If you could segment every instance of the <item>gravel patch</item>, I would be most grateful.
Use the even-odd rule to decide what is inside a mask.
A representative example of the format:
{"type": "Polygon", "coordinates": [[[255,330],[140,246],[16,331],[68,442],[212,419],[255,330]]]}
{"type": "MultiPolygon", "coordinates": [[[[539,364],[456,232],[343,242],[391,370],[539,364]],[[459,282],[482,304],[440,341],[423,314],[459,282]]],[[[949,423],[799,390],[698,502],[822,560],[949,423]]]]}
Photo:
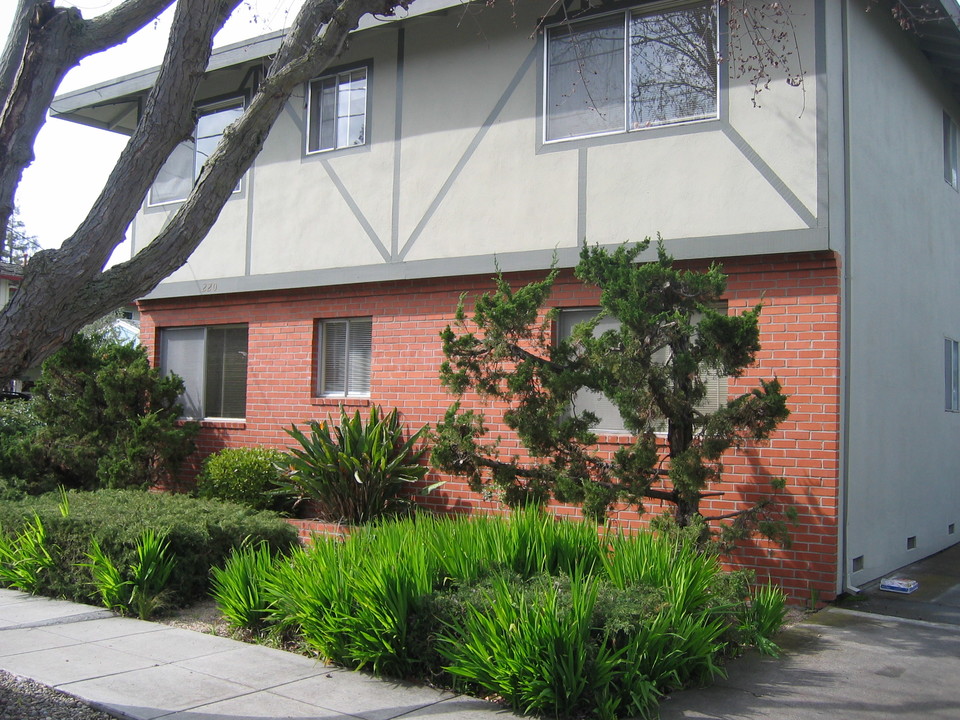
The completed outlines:
{"type": "Polygon", "coordinates": [[[40,684],[0,670],[0,720],[116,720],[113,716],[97,710],[71,696],[40,684]]]}

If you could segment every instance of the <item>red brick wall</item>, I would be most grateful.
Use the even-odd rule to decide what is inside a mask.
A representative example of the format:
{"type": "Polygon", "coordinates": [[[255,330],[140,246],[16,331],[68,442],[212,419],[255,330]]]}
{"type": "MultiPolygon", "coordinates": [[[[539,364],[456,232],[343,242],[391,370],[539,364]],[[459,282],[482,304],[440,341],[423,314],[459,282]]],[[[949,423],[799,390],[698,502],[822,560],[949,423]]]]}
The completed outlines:
{"type": "MultiPolygon", "coordinates": [[[[730,560],[781,582],[796,600],[829,599],[834,595],[837,563],[837,515],[839,443],[839,272],[831,254],[798,254],[724,261],[729,278],[727,298],[730,312],[739,312],[763,302],[759,361],[741,380],[730,380],[731,395],[749,390],[759,378],[778,377],[790,397],[791,416],[767,445],[731,453],[725,461],[724,495],[704,504],[704,514],[724,514],[769,493],[768,477],[786,477],[786,494],[800,512],[800,524],[793,529],[793,546],[789,551],[761,541],[745,542],[730,560]]],[[[205,423],[199,440],[200,452],[183,479],[188,483],[201,456],[227,446],[265,445],[287,447],[283,426],[337,415],[339,400],[315,397],[315,320],[328,318],[373,316],[371,400],[347,400],[348,408],[366,408],[371,401],[387,408],[398,407],[411,428],[436,421],[453,400],[438,384],[438,367],[442,359],[439,332],[451,321],[460,294],[490,291],[491,276],[479,276],[151,301],[142,303],[142,338],[157,364],[156,328],[229,323],[249,324],[247,418],[242,422],[205,423]]],[[[497,511],[499,505],[481,498],[453,479],[422,503],[446,512],[497,511]]],[[[596,306],[597,293],[579,284],[570,273],[561,275],[551,301],[559,307],[596,306]]],[[[625,528],[643,524],[635,510],[622,509],[612,519],[625,528]]],[[[488,413],[491,435],[505,433],[495,413],[488,413]]],[[[510,276],[515,286],[543,273],[510,276]]],[[[503,444],[505,451],[517,446],[507,436],[503,444]]],[[[577,515],[575,508],[557,508],[559,513],[577,515]]]]}

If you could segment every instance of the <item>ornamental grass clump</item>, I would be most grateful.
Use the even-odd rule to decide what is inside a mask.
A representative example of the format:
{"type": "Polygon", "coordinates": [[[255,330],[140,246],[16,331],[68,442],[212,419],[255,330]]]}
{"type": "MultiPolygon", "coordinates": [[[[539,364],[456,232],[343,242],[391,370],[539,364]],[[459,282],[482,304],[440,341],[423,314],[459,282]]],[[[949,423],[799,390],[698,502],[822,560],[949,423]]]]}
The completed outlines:
{"type": "Polygon", "coordinates": [[[48,547],[47,531],[39,515],[35,514],[32,520],[25,523],[16,535],[7,535],[0,525],[0,586],[10,587],[34,594],[40,590],[45,576],[53,570],[55,563],[48,547]]]}
{"type": "Polygon", "coordinates": [[[558,520],[539,510],[527,509],[507,518],[438,518],[423,515],[382,521],[356,528],[345,540],[316,537],[312,545],[273,559],[247,548],[236,553],[218,578],[230,576],[244,591],[230,594],[244,609],[257,607],[257,614],[228,613],[229,621],[240,628],[262,622],[262,628],[299,642],[329,660],[348,667],[372,669],[377,674],[424,680],[483,696],[498,695],[515,711],[566,717],[593,715],[605,719],[653,715],[660,696],[687,685],[705,683],[723,672],[719,661],[744,639],[769,650],[758,638],[770,639],[782,620],[783,596],[763,589],[751,600],[742,581],[724,573],[715,557],[698,552],[696,542],[649,534],[598,533],[592,525],[558,520]]]}
{"type": "Polygon", "coordinates": [[[425,450],[415,446],[428,429],[426,425],[406,439],[397,408],[384,415],[380,408],[372,406],[368,419],[364,420],[358,410],[351,418],[341,406],[340,425],[332,425],[326,421],[308,423],[309,435],[293,425],[285,430],[300,446],[292,448],[284,460],[283,475],[277,483],[278,491],[314,503],[324,520],[360,524],[394,514],[407,507],[401,494],[406,484],[422,479],[428,468],[418,463],[425,450]]]}

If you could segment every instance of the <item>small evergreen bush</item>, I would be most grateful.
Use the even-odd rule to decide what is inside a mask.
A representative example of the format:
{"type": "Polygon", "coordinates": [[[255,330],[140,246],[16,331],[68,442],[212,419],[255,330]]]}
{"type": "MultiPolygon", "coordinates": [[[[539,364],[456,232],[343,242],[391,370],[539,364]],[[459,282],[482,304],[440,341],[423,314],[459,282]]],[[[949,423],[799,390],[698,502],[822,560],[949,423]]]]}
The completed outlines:
{"type": "Polygon", "coordinates": [[[196,492],[200,498],[222,500],[242,504],[258,510],[288,511],[292,505],[292,500],[289,496],[275,493],[277,483],[280,479],[282,465],[286,456],[281,451],[264,447],[225,448],[207,457],[199,474],[196,492]]]}
{"type": "Polygon", "coordinates": [[[78,489],[150,487],[167,478],[194,449],[193,439],[199,428],[197,423],[181,421],[178,400],[184,389],[182,380],[174,375],[162,377],[157,369],[150,368],[145,349],[78,334],[65,346],[44,363],[41,376],[34,389],[33,409],[40,424],[30,441],[45,453],[47,461],[56,474],[58,484],[78,489]]]}
{"type": "Polygon", "coordinates": [[[0,527],[9,535],[19,532],[37,513],[46,531],[46,541],[56,566],[42,575],[37,592],[50,596],[97,603],[100,598],[87,567],[92,539],[97,541],[104,555],[120,568],[132,567],[138,562],[137,545],[144,532],[150,530],[164,537],[169,544],[169,553],[178,559],[169,581],[169,605],[183,606],[207,597],[210,585],[210,568],[224,564],[231,551],[247,542],[263,542],[275,552],[288,551],[297,543],[297,534],[294,528],[273,513],[256,511],[238,504],[202,500],[182,495],[148,493],[130,490],[104,490],[95,492],[67,492],[69,510],[66,516],[61,513],[62,498],[54,493],[0,504],[0,527]]]}
{"type": "Polygon", "coordinates": [[[50,467],[45,448],[35,438],[43,424],[36,414],[33,400],[13,400],[0,403],[0,501],[17,499],[27,494],[36,494],[55,490],[58,481],[50,467]]]}

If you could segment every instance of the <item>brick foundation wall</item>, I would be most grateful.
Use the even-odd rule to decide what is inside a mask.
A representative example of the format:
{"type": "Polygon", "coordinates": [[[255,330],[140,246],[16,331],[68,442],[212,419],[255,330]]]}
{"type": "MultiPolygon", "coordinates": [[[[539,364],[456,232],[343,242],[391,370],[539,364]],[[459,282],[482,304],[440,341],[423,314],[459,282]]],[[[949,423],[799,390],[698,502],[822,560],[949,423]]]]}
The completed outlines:
{"type": "MultiPolygon", "coordinates": [[[[141,337],[154,363],[159,365],[157,329],[164,327],[248,323],[248,389],[245,421],[204,422],[198,450],[180,481],[188,486],[203,456],[224,447],[263,445],[285,448],[289,443],[283,429],[292,423],[337,416],[341,401],[351,410],[375,403],[387,408],[398,407],[410,428],[436,422],[453,400],[439,384],[438,369],[442,356],[438,334],[452,320],[461,292],[470,296],[493,289],[490,275],[150,301],[142,302],[141,337]],[[317,319],[373,317],[370,400],[316,398],[316,355],[315,326],[317,319]]],[[[729,279],[726,297],[730,313],[739,313],[762,301],[760,354],[756,366],[728,386],[732,396],[754,387],[758,378],[778,377],[789,397],[791,416],[767,444],[728,454],[723,484],[713,488],[725,493],[703,505],[704,514],[724,514],[769,493],[768,478],[782,476],[788,481],[784,493],[800,512],[799,525],[793,529],[793,547],[788,550],[757,540],[743,543],[729,562],[756,570],[760,578],[770,577],[784,586],[796,601],[832,599],[836,588],[839,456],[839,271],[833,254],[821,253],[732,259],[722,262],[729,279]]],[[[501,512],[498,504],[482,499],[456,478],[419,502],[442,512],[501,512]]],[[[563,272],[550,301],[558,307],[589,307],[597,305],[597,293],[563,272]]],[[[623,528],[637,528],[645,523],[635,510],[619,509],[611,519],[623,528]]],[[[495,412],[487,412],[491,435],[506,433],[495,412]]],[[[543,276],[542,272],[508,276],[514,286],[543,276]]],[[[558,514],[577,516],[576,508],[557,507],[558,514]]],[[[507,435],[503,444],[505,452],[516,446],[507,435]]],[[[660,512],[654,502],[646,510],[660,512]]]]}

